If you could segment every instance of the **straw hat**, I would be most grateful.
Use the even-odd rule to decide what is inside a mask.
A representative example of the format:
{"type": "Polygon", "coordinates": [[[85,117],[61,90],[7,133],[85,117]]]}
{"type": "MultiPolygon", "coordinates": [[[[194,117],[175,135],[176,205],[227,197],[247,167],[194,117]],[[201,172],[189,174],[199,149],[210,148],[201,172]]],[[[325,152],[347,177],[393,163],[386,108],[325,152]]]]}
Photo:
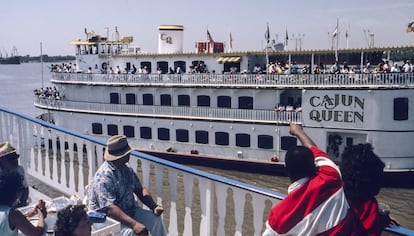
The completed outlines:
{"type": "Polygon", "coordinates": [[[120,159],[126,156],[130,153],[135,150],[137,150],[137,148],[130,145],[128,143],[126,136],[122,135],[114,135],[107,140],[107,147],[104,154],[104,159],[110,161],[112,161],[120,159]]]}
{"type": "Polygon", "coordinates": [[[9,142],[5,142],[0,144],[0,158],[2,158],[10,155],[19,156],[16,152],[16,148],[9,144],[9,142]]]}

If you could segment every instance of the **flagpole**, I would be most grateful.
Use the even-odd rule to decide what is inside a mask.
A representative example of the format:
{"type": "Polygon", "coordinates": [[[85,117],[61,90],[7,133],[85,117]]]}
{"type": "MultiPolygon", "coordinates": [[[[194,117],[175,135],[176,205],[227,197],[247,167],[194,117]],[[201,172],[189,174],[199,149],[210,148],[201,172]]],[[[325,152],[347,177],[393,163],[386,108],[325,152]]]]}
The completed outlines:
{"type": "Polygon", "coordinates": [[[350,30],[350,26],[348,23],[348,28],[346,32],[346,48],[349,49],[349,42],[350,30]]]}
{"type": "Polygon", "coordinates": [[[267,22],[267,29],[265,34],[266,42],[265,52],[266,54],[266,74],[268,74],[269,68],[269,62],[268,49],[270,37],[270,32],[269,27],[267,22]]]}
{"type": "Polygon", "coordinates": [[[43,57],[42,46],[42,42],[40,42],[40,53],[41,69],[41,76],[42,88],[44,88],[44,79],[43,64],[43,57]]]}
{"type": "Polygon", "coordinates": [[[335,54],[335,58],[337,62],[338,60],[338,55],[339,39],[339,18],[337,18],[336,33],[336,43],[335,54]]]}

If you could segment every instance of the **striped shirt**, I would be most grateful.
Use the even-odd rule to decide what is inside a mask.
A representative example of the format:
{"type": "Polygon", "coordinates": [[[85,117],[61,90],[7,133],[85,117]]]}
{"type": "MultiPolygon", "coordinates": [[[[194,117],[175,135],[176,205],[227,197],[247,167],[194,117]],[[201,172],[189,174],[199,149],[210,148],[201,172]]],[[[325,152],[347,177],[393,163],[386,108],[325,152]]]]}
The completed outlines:
{"type": "Polygon", "coordinates": [[[303,178],[298,180],[290,185],[288,190],[288,194],[284,199],[271,209],[266,224],[266,229],[262,236],[287,235],[350,235],[352,231],[351,209],[349,211],[349,206],[344,193],[343,186],[339,169],[326,153],[315,147],[310,147],[315,159],[315,163],[318,168],[317,174],[311,178],[303,178]]]}

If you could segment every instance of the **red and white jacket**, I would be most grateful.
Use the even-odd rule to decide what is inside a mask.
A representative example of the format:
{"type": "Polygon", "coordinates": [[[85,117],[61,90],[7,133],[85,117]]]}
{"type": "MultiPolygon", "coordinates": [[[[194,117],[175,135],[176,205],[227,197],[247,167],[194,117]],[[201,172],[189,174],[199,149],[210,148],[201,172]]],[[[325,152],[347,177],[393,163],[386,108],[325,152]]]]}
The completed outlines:
{"type": "Polygon", "coordinates": [[[310,148],[314,155],[315,163],[318,168],[317,174],[312,178],[303,178],[298,180],[290,185],[288,191],[288,195],[280,202],[271,209],[266,224],[266,229],[262,236],[287,235],[351,235],[353,226],[352,221],[352,212],[350,209],[344,193],[343,186],[339,169],[326,153],[314,146],[310,148]]]}

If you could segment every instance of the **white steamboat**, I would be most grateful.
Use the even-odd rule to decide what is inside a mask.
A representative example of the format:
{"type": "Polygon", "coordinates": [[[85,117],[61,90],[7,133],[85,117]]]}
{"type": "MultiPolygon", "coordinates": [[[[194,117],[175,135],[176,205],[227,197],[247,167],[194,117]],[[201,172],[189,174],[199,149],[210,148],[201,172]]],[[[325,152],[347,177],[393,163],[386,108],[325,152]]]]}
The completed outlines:
{"type": "Polygon", "coordinates": [[[236,167],[253,172],[272,172],[283,166],[285,152],[291,146],[297,144],[297,140],[289,134],[289,121],[301,123],[306,130],[336,161],[340,161],[340,154],[347,145],[369,142],[384,162],[388,172],[411,172],[414,168],[414,153],[411,146],[414,139],[414,73],[362,73],[366,60],[381,60],[383,54],[390,56],[395,51],[413,52],[413,47],[384,48],[345,50],[338,51],[340,64],[345,61],[362,70],[351,73],[300,73],[297,65],[306,65],[311,68],[333,62],[336,54],[330,50],[300,51],[276,51],[224,52],[224,44],[211,41],[197,43],[196,53],[184,53],[182,45],[184,27],[179,25],[161,25],[159,29],[159,53],[144,53],[140,48],[132,47],[132,37],[120,38],[117,31],[113,40],[86,32],[87,39],[72,42],[76,48],[76,72],[53,72],[52,82],[59,92],[60,99],[36,97],[34,106],[47,110],[57,125],[88,134],[105,137],[116,134],[124,134],[143,151],[180,162],[236,167]],[[252,73],[258,66],[267,67],[269,61],[269,66],[278,66],[281,62],[281,68],[288,68],[289,73],[252,73]]]}

